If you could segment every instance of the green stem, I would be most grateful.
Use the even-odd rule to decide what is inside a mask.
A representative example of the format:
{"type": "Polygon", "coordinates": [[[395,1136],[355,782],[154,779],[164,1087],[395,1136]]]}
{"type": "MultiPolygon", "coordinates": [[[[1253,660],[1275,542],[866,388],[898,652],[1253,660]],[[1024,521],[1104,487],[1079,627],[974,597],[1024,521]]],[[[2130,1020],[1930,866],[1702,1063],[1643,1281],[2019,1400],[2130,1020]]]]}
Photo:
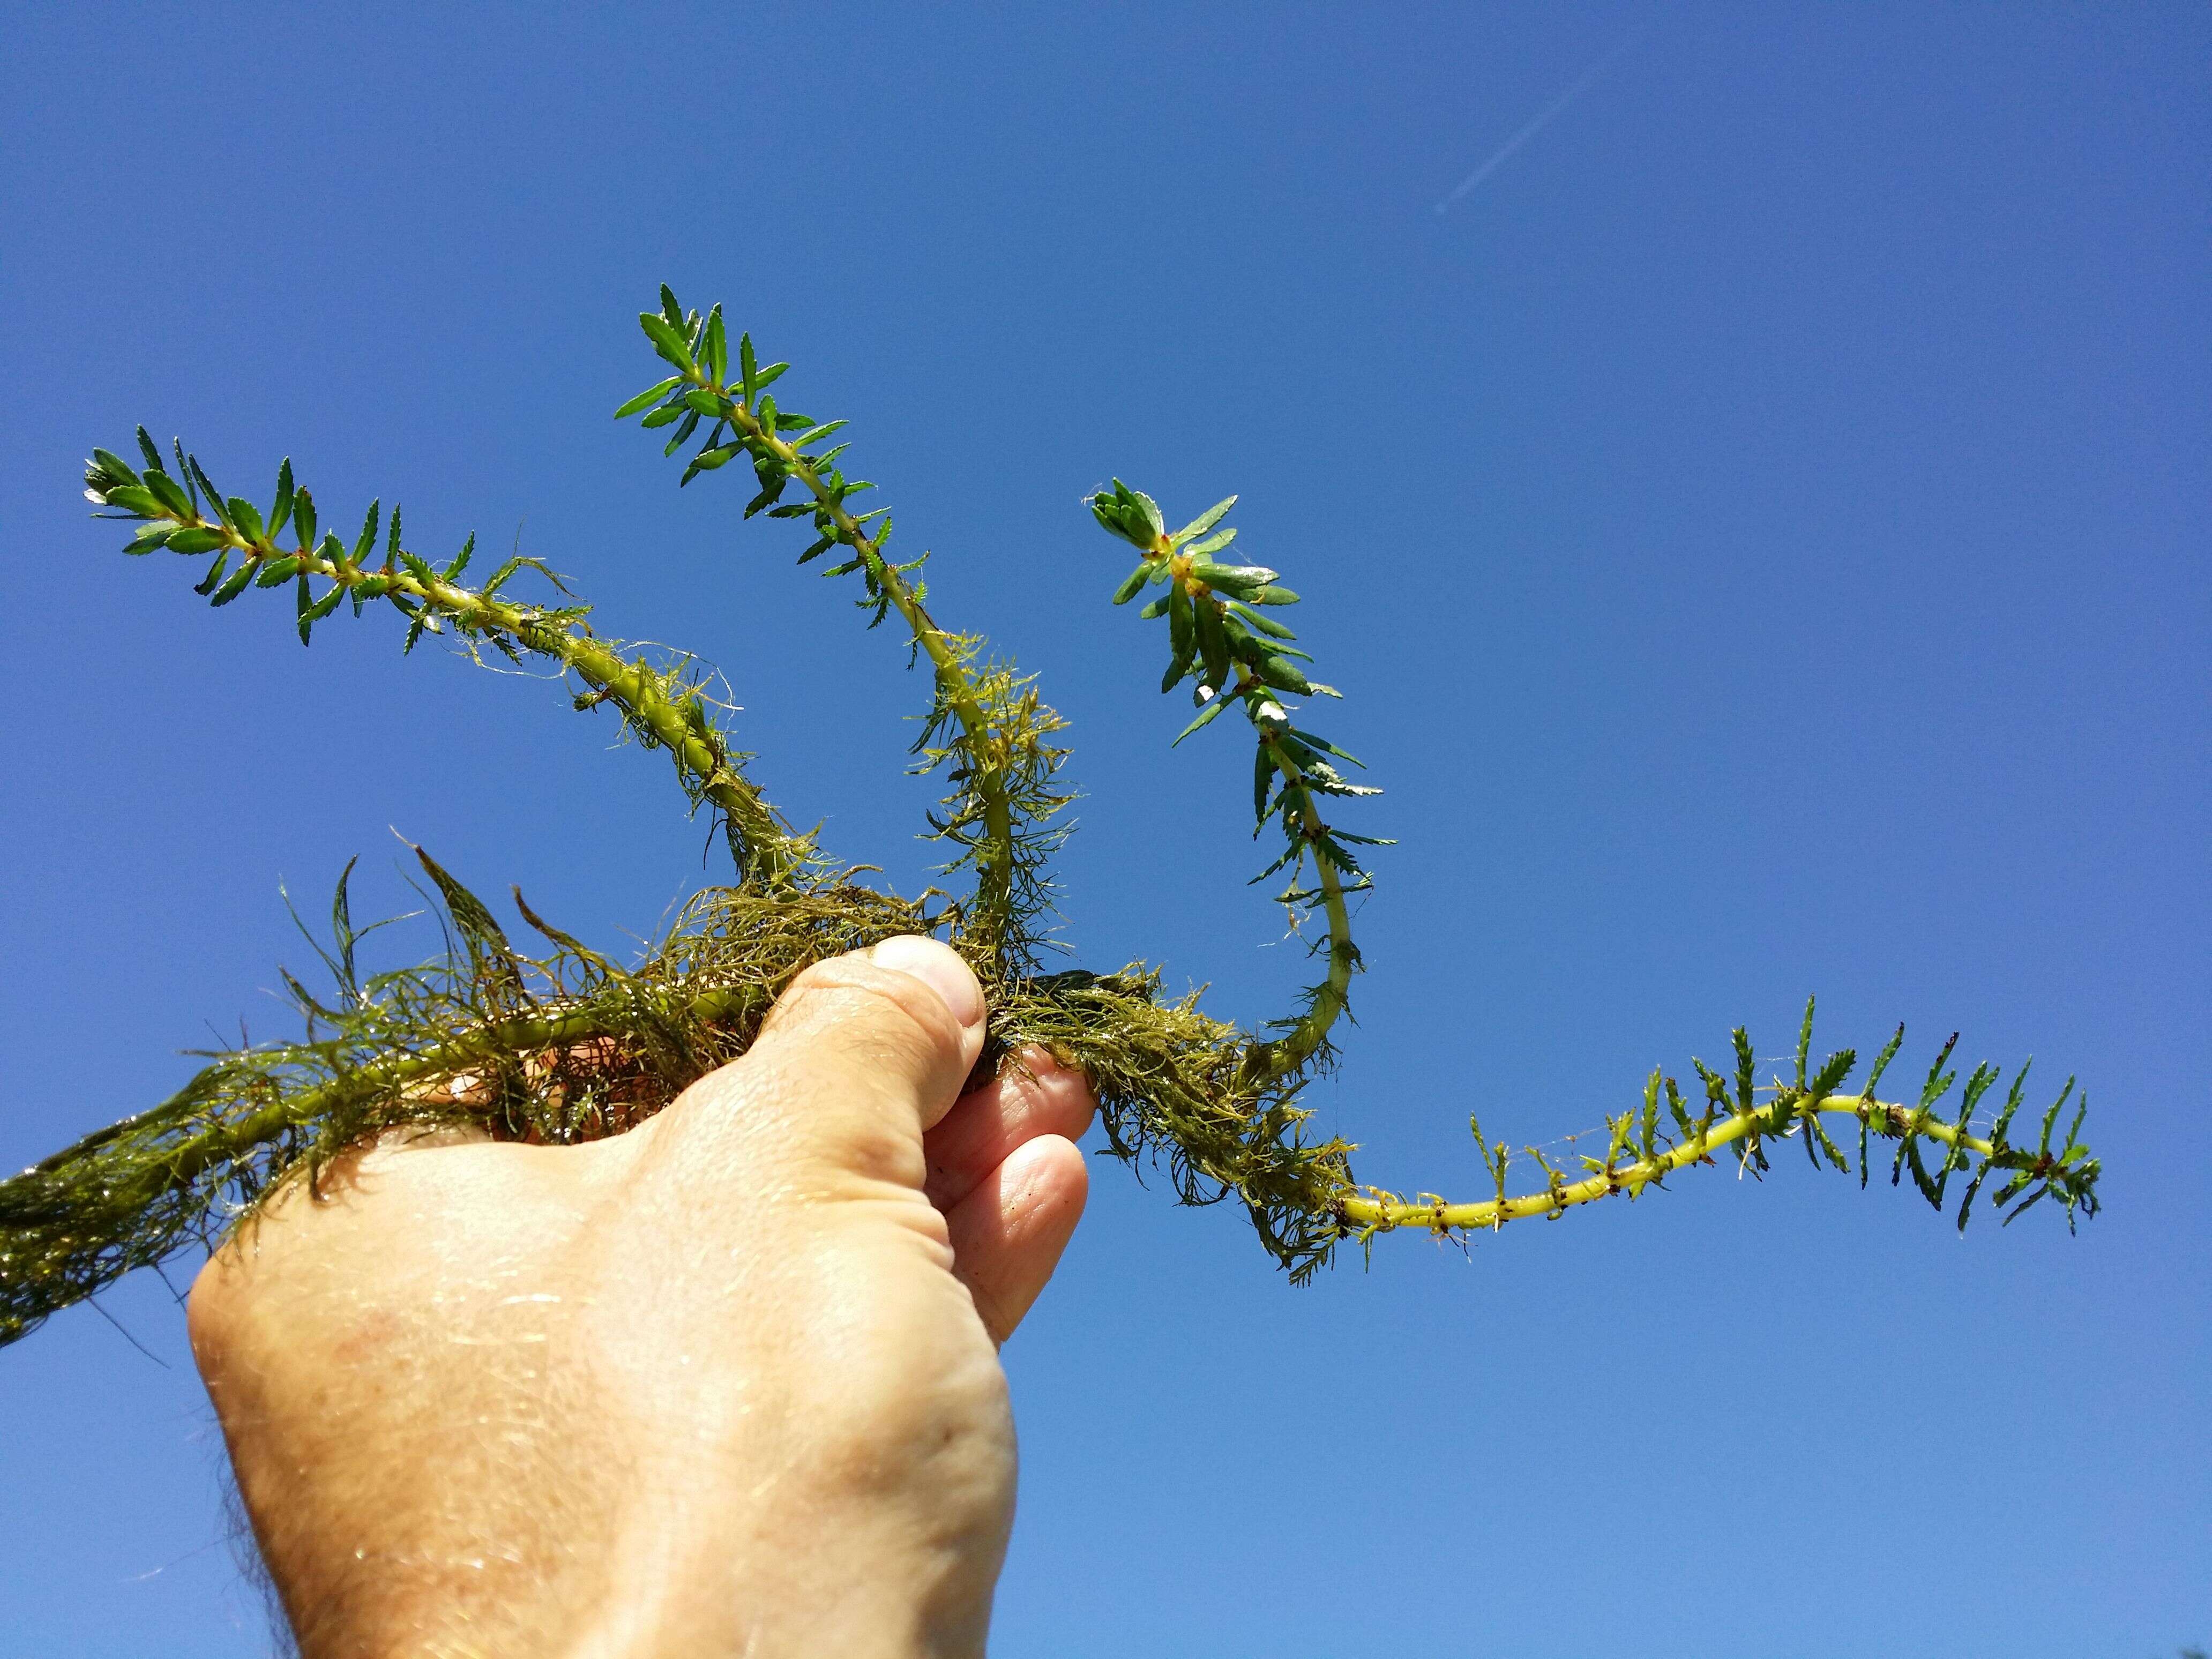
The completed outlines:
{"type": "MultiPolygon", "coordinates": [[[[1378,1189],[1340,1201],[1340,1214],[1353,1230],[1365,1234],[1413,1226],[1440,1232],[1500,1227],[1510,1220],[1559,1214],[1569,1208],[1626,1193],[1631,1197],[1681,1169],[1706,1160],[1711,1151],[1752,1134],[1773,1133],[1771,1108],[1735,1112],[1699,1128],[1690,1139],[1663,1154],[1629,1165],[1603,1170],[1576,1182],[1556,1179],[1545,1192],[1511,1198],[1452,1204],[1440,1199],[1413,1203],[1378,1189]]],[[[1990,1141],[1966,1133],[1929,1112],[1856,1096],[1830,1096],[1797,1109],[1800,1116],[1814,1112],[1845,1115],[1867,1121],[1874,1132],[1892,1139],[1916,1133],[1995,1160],[1999,1168],[2034,1168],[2037,1156],[2012,1147],[2001,1153],[1990,1141]]]]}
{"type": "Polygon", "coordinates": [[[599,699],[616,703],[635,728],[666,747],[690,787],[722,811],[729,825],[740,873],[771,887],[786,882],[807,866],[809,848],[740,773],[725,742],[698,703],[670,697],[648,665],[627,660],[579,623],[555,622],[532,606],[508,602],[434,576],[426,580],[404,568],[367,569],[342,558],[325,558],[306,545],[291,553],[252,542],[226,525],[201,522],[253,566],[279,556],[295,561],[301,573],[326,578],[353,592],[370,584],[370,597],[397,594],[475,633],[503,635],[575,674],[599,699]]]}
{"type": "MultiPolygon", "coordinates": [[[[331,1113],[345,1100],[400,1094],[411,1085],[460,1076],[489,1062],[529,1051],[571,1046],[599,1038],[630,1036],[635,1026],[617,1012],[584,1007],[489,1023],[420,1050],[385,1055],[345,1071],[325,1083],[289,1095],[232,1121],[161,1159],[152,1172],[164,1188],[183,1188],[212,1169],[248,1155],[255,1148],[331,1113]]],[[[164,1109],[158,1107],[63,1149],[24,1173],[27,1176],[53,1173],[135,1128],[156,1127],[164,1109]]],[[[723,991],[704,993],[690,1006],[690,1017],[709,1021],[738,1011],[744,994],[723,991]]]]}
{"type": "Polygon", "coordinates": [[[1314,988],[1313,1004],[1289,1033],[1265,1046],[1267,1075],[1270,1081],[1297,1072],[1315,1056],[1348,1003],[1350,981],[1357,961],[1340,875],[1320,841],[1327,827],[1321,817],[1313,794],[1292,757],[1285,750],[1273,732],[1254,719],[1289,787],[1301,791],[1301,824],[1315,863],[1328,923],[1328,971],[1323,982],[1314,988]]]}
{"type": "Polygon", "coordinates": [[[1012,808],[1005,784],[1006,760],[962,653],[933,621],[912,586],[881,552],[883,535],[872,538],[802,453],[763,425],[729,390],[695,370],[691,378],[728,405],[725,418],[750,445],[767,451],[779,465],[805,485],[836,528],[836,540],[860,557],[932,664],[936,687],[963,730],[972,759],[969,782],[982,806],[984,836],[977,854],[976,921],[994,938],[1012,911],[1014,843],[1012,808]]]}

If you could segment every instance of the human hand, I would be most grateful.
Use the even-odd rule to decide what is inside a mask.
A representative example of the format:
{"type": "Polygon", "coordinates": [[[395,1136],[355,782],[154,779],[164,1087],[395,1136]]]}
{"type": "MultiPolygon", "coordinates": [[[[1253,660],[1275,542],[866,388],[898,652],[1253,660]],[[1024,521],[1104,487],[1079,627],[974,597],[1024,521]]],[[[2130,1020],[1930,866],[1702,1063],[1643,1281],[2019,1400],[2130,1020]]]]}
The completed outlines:
{"type": "Polygon", "coordinates": [[[305,1656],[978,1655],[1012,1520],[1016,1444],[997,1350],[1050,1276],[1085,1201],[1088,1085],[1035,1053],[1019,1072],[960,1097],[983,1039],[982,994],[964,963],[937,942],[904,938],[809,969],[781,1000],[753,1048],[634,1131],[585,1146],[387,1141],[325,1171],[319,1200],[295,1185],[211,1259],[191,1293],[191,1342],[228,1441],[240,1492],[305,1656]]]}

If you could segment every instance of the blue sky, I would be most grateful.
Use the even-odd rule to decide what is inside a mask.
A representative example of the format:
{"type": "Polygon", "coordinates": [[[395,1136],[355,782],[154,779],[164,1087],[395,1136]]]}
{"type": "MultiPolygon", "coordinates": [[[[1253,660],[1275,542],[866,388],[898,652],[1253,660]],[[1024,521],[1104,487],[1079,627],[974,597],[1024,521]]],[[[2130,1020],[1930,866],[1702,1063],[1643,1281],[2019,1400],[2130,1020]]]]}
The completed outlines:
{"type": "MultiPolygon", "coordinates": [[[[1395,837],[1358,921],[1368,963],[1342,1072],[1314,1101],[1376,1182],[1473,1190],[1468,1113],[1518,1144],[1589,1129],[1656,1064],[1717,1056],[1739,1021],[1778,1057],[1812,992],[1831,1046],[1908,1040],[2086,1081],[2109,1208],[2073,1239],[2051,1213],[1960,1237],[1912,1197],[1783,1164],[1762,1186],[1709,1170],[1664,1195],[1449,1249],[1399,1238],[1292,1292],[1229,1210],[1188,1211],[1106,1166],[1060,1281],[1010,1348],[1025,1467],[994,1651],[1041,1656],[1501,1645],[1528,1656],[2160,1655],[2212,1638],[2211,1227],[2197,1194],[2212,1067],[2207,672],[2212,23],[2200,8],[1620,6],[945,8],[9,9],[0,116],[1,598],[9,692],[0,1166],[14,1167],[174,1087],[211,1031],[276,1028],[275,964],[303,957],[276,888],[314,896],[359,852],[363,907],[403,907],[391,826],[603,945],[651,931],[711,871],[662,771],[549,693],[334,622],[302,653],[279,604],[205,612],[173,562],[125,561],[76,493],[79,458],[145,422],[258,493],[289,453],[331,519],[398,496],[418,545],[515,542],[573,576],[610,632],[694,647],[726,672],[766,788],[836,850],[921,885],[925,786],[897,775],[923,688],[720,478],[690,489],[609,410],[656,374],[631,319],[666,279],[789,360],[799,406],[854,419],[854,454],[930,567],[939,613],[1015,653],[1072,722],[1081,829],[1060,863],[1067,941],[1094,966],[1145,957],[1243,1019],[1279,1012],[1303,964],[1253,890],[1245,756],[1222,726],[1176,750],[1153,632],[1104,602],[1124,566],[1079,498],[1117,473],[1187,516],[1234,489],[1248,546],[1306,594],[1303,632],[1346,700],[1328,727],[1389,789],[1355,826],[1395,837]]],[[[220,1540],[216,1441],[167,1292],[149,1278],[106,1299],[150,1360],[88,1309],[0,1354],[1,1648],[29,1655],[255,1655],[263,1628],[220,1540]]]]}

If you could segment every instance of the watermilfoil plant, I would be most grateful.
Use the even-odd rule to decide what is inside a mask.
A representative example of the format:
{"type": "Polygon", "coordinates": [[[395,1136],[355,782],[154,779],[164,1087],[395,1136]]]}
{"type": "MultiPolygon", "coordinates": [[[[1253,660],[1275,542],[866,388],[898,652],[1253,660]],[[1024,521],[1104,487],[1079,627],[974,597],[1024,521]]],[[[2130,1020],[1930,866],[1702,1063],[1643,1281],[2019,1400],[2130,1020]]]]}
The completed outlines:
{"type": "Polygon", "coordinates": [[[682,483],[743,460],[757,484],[745,513],[803,521],[811,536],[799,557],[856,580],[871,628],[895,619],[933,689],[915,762],[949,786],[930,823],[963,890],[900,896],[827,854],[766,799],[729,741],[696,660],[609,639],[542,563],[515,556],[473,584],[474,538],[438,564],[406,546],[400,513],[372,504],[351,540],[328,529],[286,461],[268,505],[222,494],[179,443],[166,454],[141,428],[137,461],[95,449],[85,480],[92,501],[139,526],[125,552],[167,551],[206,562],[195,591],[221,607],[254,588],[290,589],[301,641],[342,606],[396,611],[410,651],[428,634],[558,672],[580,710],[608,709],[638,743],[666,751],[692,808],[714,817],[735,869],[729,884],[702,891],[640,960],[621,966],[514,900],[519,920],[543,942],[523,949],[480,898],[418,849],[449,943],[439,961],[388,971],[365,969],[343,875],[331,908],[323,990],[284,975],[303,1025],[296,1038],[221,1052],[173,1097],[0,1182],[0,1344],[133,1269],[214,1242],[273,1189],[381,1131],[470,1121],[502,1137],[564,1143],[620,1133],[744,1049],[776,995],[808,963],[908,932],[945,937],[982,978],[993,1012],[984,1068],[1039,1045],[1090,1076],[1111,1152],[1164,1167],[1185,1202],[1241,1201],[1270,1254],[1302,1281],[1343,1245],[1401,1228],[1462,1237],[1649,1188],[1722,1154],[1757,1172],[1787,1143],[1865,1182],[1886,1148],[1893,1185],[1905,1179],[1964,1228],[1983,1192],[2008,1221],[2049,1197],[2073,1220],[2097,1211],[2097,1180],[2071,1079],[2040,1110],[2028,1104],[2027,1073],[1978,1065],[1960,1082],[1947,1042],[1916,1091],[1881,1098],[1902,1028],[1863,1070],[1852,1049],[1815,1058],[1809,1003],[1788,1074],[1764,1079],[1741,1028],[1723,1066],[1692,1061],[1687,1085],[1659,1067],[1606,1123],[1603,1152],[1563,1164],[1531,1147],[1522,1160],[1471,1120],[1486,1190],[1460,1200],[1360,1185],[1345,1140],[1308,1137],[1301,1091],[1330,1065],[1360,960],[1346,898],[1370,884],[1365,849],[1385,843],[1333,821],[1340,802],[1370,794],[1353,757],[1312,728],[1313,700],[1337,693],[1311,678],[1283,614],[1298,599],[1270,568],[1232,560],[1231,496],[1174,531],[1152,498],[1117,480],[1087,503],[1097,522],[1138,556],[1112,599],[1167,626],[1166,692],[1188,683],[1197,711],[1177,743],[1237,710],[1252,745],[1255,824],[1279,839],[1280,902],[1316,916],[1321,975],[1290,1015],[1248,1032],[1164,993],[1158,968],[1058,969],[1044,951],[1050,856],[1064,834],[1061,723],[1012,665],[932,618],[921,560],[896,562],[888,512],[860,505],[872,485],[847,474],[842,421],[818,422],[776,402],[787,364],[757,362],[749,337],[730,343],[719,305],[702,317],[665,289],[639,323],[670,373],[616,412],[668,432],[665,455],[688,451],[682,483]]]}

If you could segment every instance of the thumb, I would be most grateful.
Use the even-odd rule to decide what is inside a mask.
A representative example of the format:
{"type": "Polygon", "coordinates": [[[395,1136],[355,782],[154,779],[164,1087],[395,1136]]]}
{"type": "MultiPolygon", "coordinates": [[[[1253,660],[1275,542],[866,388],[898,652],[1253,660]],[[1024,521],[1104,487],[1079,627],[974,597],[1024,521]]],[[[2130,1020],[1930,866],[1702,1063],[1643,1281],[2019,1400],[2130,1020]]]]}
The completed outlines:
{"type": "Polygon", "coordinates": [[[900,936],[874,947],[811,965],[786,988],[744,1057],[696,1084],[665,1115],[679,1138],[718,1163],[709,1147],[750,1159],[776,1152],[920,1187],[924,1175],[920,1138],[952,1107],[983,1045],[986,1020],[982,988],[966,963],[946,945],[921,936],[900,936]]]}

